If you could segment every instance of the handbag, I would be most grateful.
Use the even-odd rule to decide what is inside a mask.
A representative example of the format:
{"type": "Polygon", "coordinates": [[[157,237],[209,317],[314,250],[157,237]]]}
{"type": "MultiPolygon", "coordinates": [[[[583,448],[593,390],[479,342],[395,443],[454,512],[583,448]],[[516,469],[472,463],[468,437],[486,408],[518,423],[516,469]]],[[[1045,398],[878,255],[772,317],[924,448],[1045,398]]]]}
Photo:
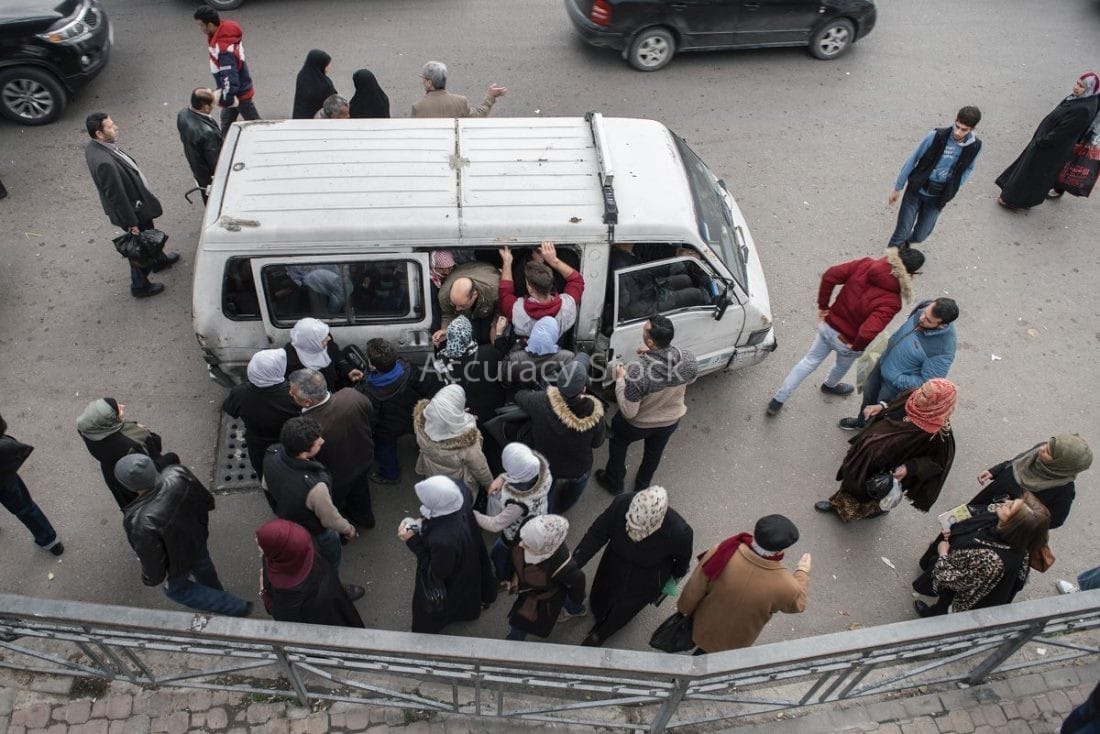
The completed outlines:
{"type": "Polygon", "coordinates": [[[1084,197],[1089,196],[1100,174],[1100,128],[1094,127],[1085,133],[1080,141],[1074,146],[1073,155],[1064,165],[1057,178],[1055,187],[1075,196],[1084,197]]]}
{"type": "Polygon", "coordinates": [[[1053,565],[1056,560],[1052,550],[1048,544],[1042,547],[1029,553],[1029,567],[1041,573],[1045,573],[1053,565]]]}
{"type": "Polygon", "coordinates": [[[871,500],[881,500],[889,494],[893,487],[894,480],[892,471],[884,470],[873,475],[864,482],[864,490],[871,500]]]}
{"type": "Polygon", "coordinates": [[[679,612],[675,612],[657,627],[650,640],[650,646],[661,651],[673,653],[686,651],[694,647],[693,636],[693,617],[683,615],[679,612]]]}

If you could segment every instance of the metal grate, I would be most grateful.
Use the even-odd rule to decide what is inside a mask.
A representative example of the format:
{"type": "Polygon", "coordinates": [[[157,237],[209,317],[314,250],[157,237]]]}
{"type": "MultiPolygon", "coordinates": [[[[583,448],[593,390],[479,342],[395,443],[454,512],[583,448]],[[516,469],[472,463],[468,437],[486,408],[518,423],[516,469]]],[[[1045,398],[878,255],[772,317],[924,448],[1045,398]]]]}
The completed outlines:
{"type": "Polygon", "coordinates": [[[217,443],[213,482],[214,491],[223,493],[254,490],[260,488],[260,482],[250,463],[247,452],[247,446],[244,437],[244,424],[242,420],[233,418],[221,411],[217,443]]]}

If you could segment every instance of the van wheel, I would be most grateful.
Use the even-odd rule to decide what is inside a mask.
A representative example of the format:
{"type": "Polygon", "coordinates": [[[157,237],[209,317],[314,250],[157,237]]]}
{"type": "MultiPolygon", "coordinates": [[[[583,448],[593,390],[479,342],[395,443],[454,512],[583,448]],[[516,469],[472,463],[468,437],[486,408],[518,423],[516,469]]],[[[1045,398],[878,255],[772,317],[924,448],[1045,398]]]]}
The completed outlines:
{"type": "Polygon", "coordinates": [[[855,29],[853,23],[845,18],[835,18],[822,24],[810,39],[809,49],[811,54],[818,59],[827,60],[835,59],[849,50],[855,38],[855,29]]]}
{"type": "Polygon", "coordinates": [[[204,0],[208,5],[219,11],[238,9],[243,2],[243,0],[204,0]]]}
{"type": "Polygon", "coordinates": [[[44,125],[56,121],[65,108],[67,100],[66,93],[54,76],[48,72],[34,67],[16,67],[0,71],[0,114],[12,121],[26,125],[44,125]]]}
{"type": "Polygon", "coordinates": [[[651,27],[643,30],[636,35],[629,49],[627,57],[629,62],[635,69],[643,71],[656,71],[666,66],[673,58],[676,48],[676,41],[671,32],[662,27],[651,27]]]}

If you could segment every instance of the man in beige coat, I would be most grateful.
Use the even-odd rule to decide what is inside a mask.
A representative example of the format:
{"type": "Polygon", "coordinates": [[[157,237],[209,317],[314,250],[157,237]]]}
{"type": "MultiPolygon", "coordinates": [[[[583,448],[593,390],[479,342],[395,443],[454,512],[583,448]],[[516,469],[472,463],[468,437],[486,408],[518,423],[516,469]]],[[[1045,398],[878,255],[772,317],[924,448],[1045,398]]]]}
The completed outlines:
{"type": "Polygon", "coordinates": [[[445,89],[446,84],[447,68],[443,63],[436,61],[429,61],[423,68],[421,76],[426,93],[424,97],[412,106],[411,116],[423,118],[450,118],[487,117],[497,98],[506,94],[507,88],[495,84],[491,84],[483,101],[478,107],[472,109],[466,96],[452,94],[445,89]]]}
{"type": "Polygon", "coordinates": [[[802,556],[793,575],[782,565],[783,551],[798,541],[799,531],[789,519],[781,515],[768,515],[757,521],[753,534],[743,533],[731,537],[704,553],[680,595],[677,607],[679,612],[693,618],[693,641],[697,647],[695,654],[714,653],[752,645],[775,612],[799,613],[805,610],[812,558],[808,552],[802,556]]]}

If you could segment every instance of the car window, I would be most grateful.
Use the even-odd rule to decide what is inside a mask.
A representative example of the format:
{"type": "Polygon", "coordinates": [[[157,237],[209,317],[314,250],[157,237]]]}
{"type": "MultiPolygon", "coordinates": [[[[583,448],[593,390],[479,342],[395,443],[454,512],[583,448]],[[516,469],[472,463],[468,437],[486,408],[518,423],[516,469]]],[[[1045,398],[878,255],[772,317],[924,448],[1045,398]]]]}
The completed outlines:
{"type": "Polygon", "coordinates": [[[227,261],[223,277],[222,294],[222,312],[228,319],[241,321],[261,319],[258,299],[249,258],[233,257],[227,261]]]}
{"type": "Polygon", "coordinates": [[[717,301],[722,289],[708,268],[692,257],[685,257],[615,273],[618,280],[617,324],[647,318],[655,313],[665,314],[686,309],[712,306],[717,301]]]}
{"type": "Polygon", "coordinates": [[[274,264],[264,266],[261,272],[271,319],[275,326],[287,327],[303,317],[314,317],[332,325],[362,324],[381,321],[421,321],[424,316],[424,304],[420,294],[422,279],[419,263],[411,260],[396,259],[358,262],[341,262],[274,264]]]}

